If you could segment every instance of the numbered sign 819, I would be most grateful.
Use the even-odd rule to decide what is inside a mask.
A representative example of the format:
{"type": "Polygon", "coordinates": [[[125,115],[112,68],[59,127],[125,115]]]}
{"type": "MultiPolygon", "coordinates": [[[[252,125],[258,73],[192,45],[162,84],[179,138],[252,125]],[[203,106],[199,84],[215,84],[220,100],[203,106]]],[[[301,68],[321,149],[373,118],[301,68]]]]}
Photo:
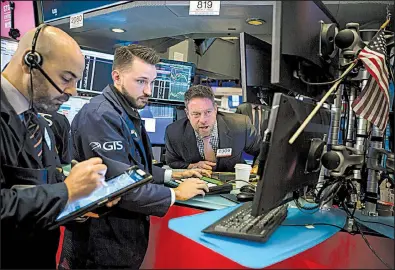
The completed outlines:
{"type": "Polygon", "coordinates": [[[220,1],[190,1],[189,15],[219,15],[220,13],[220,1]]]}
{"type": "Polygon", "coordinates": [[[70,29],[82,27],[83,26],[83,22],[84,18],[83,13],[78,13],[80,14],[77,14],[70,16],[70,29]]]}

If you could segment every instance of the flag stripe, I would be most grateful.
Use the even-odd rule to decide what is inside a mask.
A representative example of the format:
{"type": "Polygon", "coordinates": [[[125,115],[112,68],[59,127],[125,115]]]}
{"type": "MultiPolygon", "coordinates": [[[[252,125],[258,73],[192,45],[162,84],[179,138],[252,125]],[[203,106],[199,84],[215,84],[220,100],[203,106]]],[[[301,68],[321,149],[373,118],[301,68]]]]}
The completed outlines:
{"type": "MultiPolygon", "coordinates": [[[[386,127],[388,119],[387,117],[382,117],[381,119],[381,123],[380,121],[379,126],[382,128],[380,129],[384,129],[386,127]]],[[[384,108],[385,108],[384,115],[388,115],[389,113],[389,107],[387,103],[384,108]]]]}
{"type": "MultiPolygon", "coordinates": [[[[367,47],[362,51],[366,50],[365,51],[367,52],[375,55],[380,58],[380,59],[382,63],[385,63],[386,59],[385,60],[385,55],[383,54],[372,50],[367,47]]],[[[389,73],[388,72],[387,66],[384,64],[384,70],[386,74],[387,77],[389,73]]]]}
{"type": "Polygon", "coordinates": [[[369,72],[376,80],[379,84],[382,90],[388,89],[388,80],[385,78],[388,78],[379,72],[380,68],[375,59],[361,59],[363,62],[365,67],[369,72]]]}
{"type": "Polygon", "coordinates": [[[368,91],[372,86],[372,85],[374,82],[374,80],[370,77],[366,86],[362,92],[360,96],[358,96],[354,103],[356,104],[353,107],[354,111],[358,114],[361,114],[364,109],[364,104],[365,103],[361,102],[362,96],[363,98],[366,94],[368,100],[371,100],[373,93],[372,91],[368,91]]]}
{"type": "Polygon", "coordinates": [[[359,116],[369,121],[376,126],[382,131],[384,131],[389,119],[389,87],[388,70],[386,64],[386,42],[384,38],[383,30],[379,30],[366,47],[359,53],[358,58],[363,64],[369,74],[368,80],[361,92],[352,104],[352,108],[356,113],[359,116]]]}
{"type": "Polygon", "coordinates": [[[382,105],[383,100],[383,96],[381,92],[377,89],[379,88],[376,84],[376,87],[372,89],[369,90],[372,92],[374,92],[374,100],[371,106],[369,106],[365,115],[370,115],[372,119],[371,120],[376,117],[375,111],[376,113],[382,105]]]}
{"type": "Polygon", "coordinates": [[[383,88],[384,89],[388,88],[388,75],[380,72],[378,71],[383,69],[382,68],[381,63],[378,63],[376,58],[372,58],[374,57],[370,58],[363,58],[361,59],[367,69],[371,69],[369,73],[372,72],[374,72],[374,74],[372,74],[375,78],[380,80],[379,83],[382,82],[384,83],[383,88]]]}
{"type": "Polygon", "coordinates": [[[362,59],[363,63],[368,65],[375,73],[380,80],[384,83],[385,83],[385,87],[384,89],[388,87],[388,74],[386,74],[379,72],[380,69],[381,71],[383,67],[381,62],[377,62],[380,61],[376,58],[373,57],[369,58],[364,58],[362,59]]]}
{"type": "Polygon", "coordinates": [[[378,100],[374,110],[375,111],[379,112],[375,114],[371,114],[369,118],[368,116],[368,121],[370,117],[371,119],[369,120],[373,123],[378,124],[378,120],[380,120],[380,117],[379,117],[383,112],[383,108],[385,108],[384,103],[385,105],[385,99],[384,95],[380,94],[379,96],[379,100],[378,100]]]}

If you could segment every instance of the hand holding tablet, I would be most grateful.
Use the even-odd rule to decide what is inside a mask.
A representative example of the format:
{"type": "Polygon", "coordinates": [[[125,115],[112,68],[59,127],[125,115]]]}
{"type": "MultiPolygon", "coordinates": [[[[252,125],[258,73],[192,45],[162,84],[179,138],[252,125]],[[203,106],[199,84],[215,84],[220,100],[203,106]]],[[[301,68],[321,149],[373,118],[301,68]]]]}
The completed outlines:
{"type": "MultiPolygon", "coordinates": [[[[152,180],[152,176],[142,170],[137,166],[133,166],[121,175],[107,180],[105,185],[101,185],[90,194],[77,200],[69,202],[64,209],[58,216],[53,227],[58,226],[82,216],[105,204],[110,207],[119,202],[121,196],[132,189],[136,188],[152,180]]],[[[89,213],[87,216],[98,217],[93,213],[89,213]]],[[[81,165],[80,163],[75,166],[81,165]]]]}

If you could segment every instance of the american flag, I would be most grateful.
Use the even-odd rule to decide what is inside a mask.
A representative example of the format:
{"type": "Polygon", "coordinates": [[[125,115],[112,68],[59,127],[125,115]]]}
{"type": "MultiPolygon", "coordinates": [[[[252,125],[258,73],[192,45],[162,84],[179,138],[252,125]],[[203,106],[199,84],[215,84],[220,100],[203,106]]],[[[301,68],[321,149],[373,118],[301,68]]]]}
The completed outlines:
{"type": "Polygon", "coordinates": [[[388,70],[386,64],[386,43],[384,35],[384,29],[380,29],[366,47],[359,53],[358,57],[363,63],[366,69],[370,74],[366,85],[356,100],[352,103],[352,107],[356,114],[369,121],[383,131],[385,130],[389,117],[389,89],[388,70]]]}

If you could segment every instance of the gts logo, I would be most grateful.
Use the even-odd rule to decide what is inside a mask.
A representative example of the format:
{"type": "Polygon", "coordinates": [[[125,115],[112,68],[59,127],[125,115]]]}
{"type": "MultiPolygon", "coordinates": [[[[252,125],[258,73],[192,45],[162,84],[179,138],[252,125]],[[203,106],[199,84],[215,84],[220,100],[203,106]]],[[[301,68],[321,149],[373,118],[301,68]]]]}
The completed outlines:
{"type": "Polygon", "coordinates": [[[123,148],[122,142],[120,141],[111,141],[109,142],[105,142],[102,144],[101,144],[98,142],[92,142],[88,145],[90,146],[92,150],[98,149],[102,149],[106,151],[113,151],[122,150],[123,148]]]}

